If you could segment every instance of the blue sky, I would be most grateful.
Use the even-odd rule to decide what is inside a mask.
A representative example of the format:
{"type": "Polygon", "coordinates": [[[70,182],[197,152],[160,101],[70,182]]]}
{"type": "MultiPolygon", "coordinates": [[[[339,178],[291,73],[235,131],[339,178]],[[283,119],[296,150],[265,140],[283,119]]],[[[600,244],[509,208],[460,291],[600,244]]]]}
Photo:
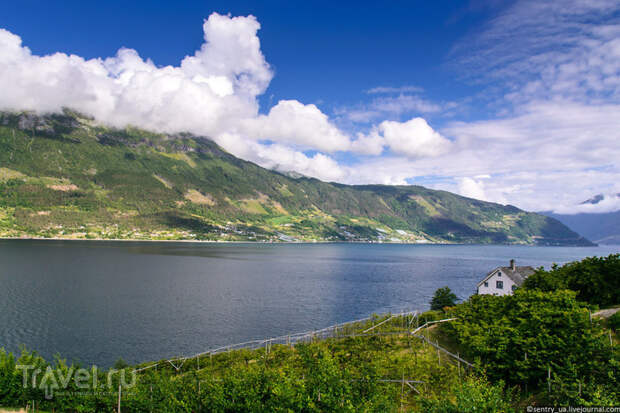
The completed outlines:
{"type": "Polygon", "coordinates": [[[475,7],[464,1],[434,1],[400,2],[378,7],[371,2],[287,2],[192,1],[171,3],[166,1],[114,1],[98,2],[68,1],[58,2],[25,0],[18,2],[3,2],[0,9],[2,27],[21,36],[24,43],[36,54],[48,54],[60,51],[90,58],[114,55],[119,47],[131,48],[160,65],[175,65],[186,55],[192,54],[202,43],[202,21],[214,12],[236,16],[255,15],[261,24],[259,35],[263,52],[276,74],[265,94],[261,96],[261,110],[265,111],[280,99],[295,99],[314,104],[327,111],[368,99],[364,91],[379,86],[393,86],[413,85],[425,88],[425,95],[438,100],[462,99],[476,90],[456,79],[454,71],[446,66],[452,46],[463,36],[473,31],[495,11],[498,7],[475,7]]]}
{"type": "Polygon", "coordinates": [[[5,92],[0,99],[0,109],[55,111],[66,105],[89,112],[105,123],[120,126],[128,124],[171,132],[182,129],[209,136],[236,155],[276,170],[294,170],[326,180],[353,183],[420,184],[494,202],[508,203],[532,210],[553,209],[560,212],[594,212],[620,209],[614,194],[619,192],[620,126],[620,7],[616,1],[475,1],[355,2],[223,2],[214,1],[54,2],[26,1],[0,3],[0,84],[5,92]],[[579,203],[598,193],[608,194],[606,201],[590,207],[579,203]]]}

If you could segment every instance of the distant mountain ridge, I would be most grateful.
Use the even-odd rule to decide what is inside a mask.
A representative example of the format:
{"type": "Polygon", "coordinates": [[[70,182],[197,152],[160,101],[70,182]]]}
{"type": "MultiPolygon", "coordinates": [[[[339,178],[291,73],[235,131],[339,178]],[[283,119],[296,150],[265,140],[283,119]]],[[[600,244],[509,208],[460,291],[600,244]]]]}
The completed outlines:
{"type": "Polygon", "coordinates": [[[156,133],[133,128],[116,129],[100,125],[94,119],[68,110],[61,114],[39,115],[17,112],[0,112],[0,237],[102,238],[107,239],[186,239],[274,241],[335,241],[441,243],[498,243],[552,245],[592,245],[589,241],[554,219],[507,206],[467,198],[443,191],[431,190],[420,186],[348,185],[329,183],[291,173],[282,174],[234,157],[209,139],[185,133],[171,134],[156,133]]]}
{"type": "MultiPolygon", "coordinates": [[[[620,245],[620,211],[599,213],[556,214],[550,211],[540,212],[545,215],[556,219],[575,231],[581,234],[596,243],[612,245],[620,245]]],[[[606,198],[603,194],[599,194],[581,203],[581,205],[591,204],[596,206],[606,198]]],[[[620,199],[620,193],[614,195],[620,199]]]]}
{"type": "MultiPolygon", "coordinates": [[[[591,204],[594,205],[598,204],[605,199],[605,196],[602,194],[598,194],[593,197],[587,200],[582,202],[581,205],[591,204]]],[[[620,198],[620,193],[615,194],[616,199],[617,198],[620,198]]]]}

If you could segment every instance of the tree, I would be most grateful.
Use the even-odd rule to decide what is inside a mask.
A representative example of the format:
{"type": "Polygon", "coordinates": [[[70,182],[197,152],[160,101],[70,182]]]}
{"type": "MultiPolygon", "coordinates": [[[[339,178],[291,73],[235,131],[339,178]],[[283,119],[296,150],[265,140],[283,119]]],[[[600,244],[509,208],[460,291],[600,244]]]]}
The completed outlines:
{"type": "Polygon", "coordinates": [[[437,289],[430,303],[431,307],[431,310],[441,310],[445,307],[450,307],[455,305],[458,298],[450,289],[448,286],[437,289]]]}
{"type": "Polygon", "coordinates": [[[589,257],[577,262],[573,262],[560,266],[554,265],[550,271],[546,271],[541,268],[525,280],[523,288],[529,290],[537,290],[545,292],[567,289],[577,292],[577,300],[605,307],[620,304],[620,254],[612,254],[607,257],[589,257]]]}
{"type": "Polygon", "coordinates": [[[576,300],[576,292],[568,290],[545,292],[534,290],[519,289],[511,296],[474,295],[466,302],[457,306],[452,315],[458,319],[441,327],[442,331],[455,341],[466,358],[478,363],[484,363],[486,374],[491,382],[503,380],[509,385],[528,385],[530,390],[545,388],[550,372],[555,401],[568,402],[568,393],[578,394],[581,382],[581,397],[589,402],[599,400],[597,393],[602,392],[612,398],[618,399],[620,384],[618,352],[610,348],[608,336],[597,320],[590,320],[588,308],[584,303],[576,300]]]}

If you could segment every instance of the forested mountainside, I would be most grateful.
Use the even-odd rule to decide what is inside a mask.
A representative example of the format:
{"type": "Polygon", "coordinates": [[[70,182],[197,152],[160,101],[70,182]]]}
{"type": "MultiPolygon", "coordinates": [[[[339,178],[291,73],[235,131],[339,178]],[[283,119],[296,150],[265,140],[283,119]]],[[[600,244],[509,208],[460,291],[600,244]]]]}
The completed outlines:
{"type": "Polygon", "coordinates": [[[523,211],[515,207],[474,200],[443,191],[431,190],[420,186],[346,185],[323,182],[313,178],[288,176],[234,157],[207,138],[184,133],[174,134],[155,133],[130,127],[119,129],[107,127],[88,117],[66,109],[62,114],[37,115],[32,113],[0,112],[0,237],[100,238],[105,239],[180,239],[280,241],[382,241],[388,242],[511,243],[553,245],[592,245],[588,241],[553,218],[523,211]]]}

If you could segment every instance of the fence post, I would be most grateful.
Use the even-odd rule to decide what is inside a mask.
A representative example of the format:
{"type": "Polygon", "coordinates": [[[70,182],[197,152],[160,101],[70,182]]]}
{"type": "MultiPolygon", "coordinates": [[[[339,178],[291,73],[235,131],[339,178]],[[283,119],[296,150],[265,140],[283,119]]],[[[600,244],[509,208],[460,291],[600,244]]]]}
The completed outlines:
{"type": "Polygon", "coordinates": [[[118,406],[117,413],[121,413],[121,392],[122,390],[121,385],[119,382],[118,393],[118,406]]]}
{"type": "Polygon", "coordinates": [[[404,399],[403,401],[404,395],[404,382],[405,384],[404,377],[404,370],[403,372],[401,386],[401,411],[404,411],[404,404],[403,406],[404,399]]]}

